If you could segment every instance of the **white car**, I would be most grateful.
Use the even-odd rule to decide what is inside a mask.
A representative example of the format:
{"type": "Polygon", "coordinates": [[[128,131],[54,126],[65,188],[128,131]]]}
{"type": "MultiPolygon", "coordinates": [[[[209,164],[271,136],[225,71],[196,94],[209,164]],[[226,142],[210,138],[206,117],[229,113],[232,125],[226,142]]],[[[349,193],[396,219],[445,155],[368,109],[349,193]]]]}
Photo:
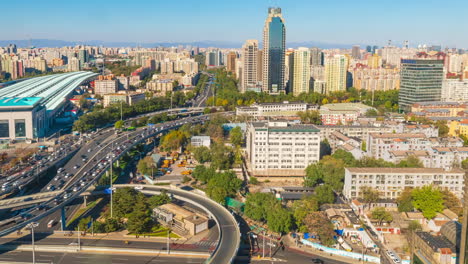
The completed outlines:
{"type": "Polygon", "coordinates": [[[135,186],[134,189],[137,190],[143,190],[144,188],[144,187],[140,185],[141,186],[135,186]]]}

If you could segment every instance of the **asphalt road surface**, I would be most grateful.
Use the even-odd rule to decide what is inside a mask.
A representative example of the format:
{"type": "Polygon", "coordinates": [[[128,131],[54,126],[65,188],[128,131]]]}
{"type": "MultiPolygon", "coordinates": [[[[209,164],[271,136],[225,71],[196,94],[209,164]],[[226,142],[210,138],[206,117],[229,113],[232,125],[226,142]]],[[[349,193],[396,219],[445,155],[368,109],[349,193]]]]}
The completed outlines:
{"type": "MultiPolygon", "coordinates": [[[[184,257],[172,257],[150,256],[133,256],[116,254],[110,255],[91,254],[79,253],[66,253],[44,252],[36,252],[36,263],[39,264],[51,263],[58,264],[114,264],[126,264],[128,263],[133,264],[172,263],[170,264],[194,263],[199,264],[204,263],[205,260],[200,258],[184,257]]],[[[32,252],[22,251],[23,252],[15,251],[0,253],[0,261],[9,262],[27,262],[32,263],[32,252]]]]}

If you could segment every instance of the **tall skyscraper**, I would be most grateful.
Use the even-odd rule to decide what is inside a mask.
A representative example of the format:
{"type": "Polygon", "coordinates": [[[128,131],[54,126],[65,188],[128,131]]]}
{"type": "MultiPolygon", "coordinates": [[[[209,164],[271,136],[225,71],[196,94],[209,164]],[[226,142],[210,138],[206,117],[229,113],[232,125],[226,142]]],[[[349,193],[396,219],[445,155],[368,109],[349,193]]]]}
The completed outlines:
{"type": "Polygon", "coordinates": [[[361,59],[361,55],[360,46],[358,45],[356,45],[352,47],[352,54],[351,54],[354,59],[361,59]]]}
{"type": "Polygon", "coordinates": [[[315,47],[310,49],[311,55],[310,53],[311,60],[310,62],[311,66],[323,66],[324,64],[324,55],[320,48],[317,48],[315,47]]]}
{"type": "Polygon", "coordinates": [[[206,60],[205,64],[208,66],[216,67],[221,65],[221,60],[220,51],[217,49],[214,49],[210,50],[205,53],[206,59],[206,60]]]}
{"type": "Polygon", "coordinates": [[[260,84],[263,80],[263,50],[258,50],[257,61],[257,80],[260,84]]]}
{"type": "Polygon", "coordinates": [[[232,51],[227,54],[227,58],[226,67],[227,71],[234,73],[235,73],[235,62],[237,57],[237,53],[234,51],[232,51]]]}
{"type": "Polygon", "coordinates": [[[442,84],[444,73],[444,60],[428,60],[420,59],[416,60],[412,59],[401,59],[401,80],[399,96],[399,105],[401,110],[408,112],[411,110],[411,105],[417,102],[436,101],[440,101],[441,98],[442,84]]]}
{"type": "Polygon", "coordinates": [[[334,92],[342,91],[346,91],[347,76],[348,58],[343,55],[335,55],[327,58],[326,57],[325,64],[326,91],[327,94],[334,92]]]}
{"type": "Polygon", "coordinates": [[[243,45],[242,50],[242,77],[241,92],[244,92],[248,90],[256,87],[258,81],[257,78],[257,69],[258,44],[258,40],[247,40],[245,44],[243,45]]]}
{"type": "Polygon", "coordinates": [[[80,61],[80,66],[82,67],[85,63],[89,62],[89,54],[88,50],[82,49],[80,49],[78,53],[78,58],[80,61]]]}
{"type": "Polygon", "coordinates": [[[265,23],[263,34],[263,91],[273,94],[285,93],[285,55],[286,29],[284,24],[284,20],[282,16],[281,8],[269,8],[268,12],[268,16],[265,23]]]}
{"type": "Polygon", "coordinates": [[[297,96],[302,93],[309,93],[310,85],[311,74],[310,65],[310,49],[303,47],[296,49],[290,56],[289,67],[290,74],[289,83],[294,96],[297,96]]]}

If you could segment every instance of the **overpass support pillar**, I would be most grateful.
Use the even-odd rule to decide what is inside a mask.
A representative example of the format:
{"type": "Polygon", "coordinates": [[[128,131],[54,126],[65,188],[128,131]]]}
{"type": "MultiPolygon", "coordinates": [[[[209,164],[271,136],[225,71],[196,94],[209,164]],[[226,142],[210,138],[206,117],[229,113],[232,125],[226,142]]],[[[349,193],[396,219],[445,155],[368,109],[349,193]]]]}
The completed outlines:
{"type": "Polygon", "coordinates": [[[66,216],[65,207],[64,205],[61,209],[61,222],[60,220],[61,224],[60,222],[61,226],[61,230],[63,231],[66,230],[66,216]]]}
{"type": "Polygon", "coordinates": [[[116,162],[116,166],[119,167],[120,167],[120,163],[118,159],[116,162]]]}
{"type": "Polygon", "coordinates": [[[86,194],[83,198],[83,206],[86,207],[87,205],[87,201],[88,197],[86,194]]]}

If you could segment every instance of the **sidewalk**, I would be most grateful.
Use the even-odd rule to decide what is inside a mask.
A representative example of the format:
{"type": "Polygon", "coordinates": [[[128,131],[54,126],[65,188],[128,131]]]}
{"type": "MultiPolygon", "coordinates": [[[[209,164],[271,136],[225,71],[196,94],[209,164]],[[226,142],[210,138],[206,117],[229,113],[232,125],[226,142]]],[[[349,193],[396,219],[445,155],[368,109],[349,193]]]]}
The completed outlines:
{"type": "Polygon", "coordinates": [[[289,235],[287,235],[283,237],[283,242],[286,248],[292,251],[299,252],[305,254],[309,254],[313,256],[323,257],[324,258],[337,260],[343,262],[352,264],[356,263],[356,259],[347,258],[340,256],[329,254],[319,250],[303,245],[299,242],[297,247],[292,237],[289,235]]]}
{"type": "MultiPolygon", "coordinates": [[[[90,232],[85,235],[80,235],[80,239],[111,240],[116,240],[121,241],[125,240],[130,241],[153,242],[166,242],[168,237],[148,237],[140,236],[137,238],[133,235],[127,235],[125,230],[121,232],[115,232],[107,234],[103,233],[97,234],[95,232],[94,237],[90,232]]],[[[70,231],[64,231],[63,233],[60,231],[56,231],[56,232],[46,237],[51,238],[70,238],[77,237],[77,231],[73,231],[75,235],[69,236],[70,231]]],[[[10,233],[2,238],[7,238],[16,239],[30,234],[30,232],[22,232],[22,234],[18,235],[15,233],[10,233]]],[[[174,242],[184,243],[189,240],[185,238],[171,238],[171,241],[174,242]]]]}

